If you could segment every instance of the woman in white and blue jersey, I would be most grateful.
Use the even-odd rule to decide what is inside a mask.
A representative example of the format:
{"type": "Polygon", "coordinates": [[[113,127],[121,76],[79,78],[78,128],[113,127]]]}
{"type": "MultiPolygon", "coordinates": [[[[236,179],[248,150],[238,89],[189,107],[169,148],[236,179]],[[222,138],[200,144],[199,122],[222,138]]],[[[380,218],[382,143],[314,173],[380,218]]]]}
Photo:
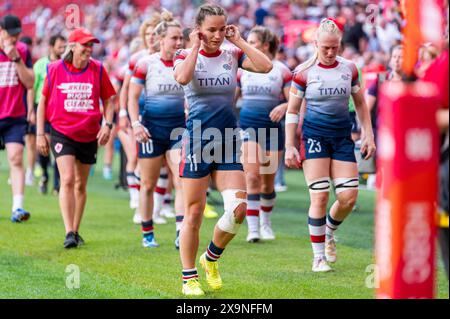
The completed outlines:
{"type": "MultiPolygon", "coordinates": [[[[136,141],[133,134],[129,118],[128,102],[129,88],[131,79],[136,65],[140,58],[145,57],[158,51],[154,35],[154,29],[160,20],[160,14],[156,12],[149,18],[141,24],[139,32],[139,37],[142,41],[142,46],[138,51],[132,52],[132,47],[130,43],[130,57],[121,82],[119,101],[118,126],[121,132],[122,139],[127,158],[126,178],[130,193],[130,208],[136,211],[132,220],[139,225],[141,221],[138,210],[139,202],[139,171],[136,147],[136,141]]],[[[143,105],[143,100],[141,97],[140,105],[143,105]]]]}
{"type": "Polygon", "coordinates": [[[237,83],[237,72],[239,67],[254,72],[268,73],[272,68],[272,63],[268,57],[241,38],[238,28],[228,24],[225,10],[219,6],[207,3],[199,8],[195,21],[196,27],[191,34],[192,48],[179,51],[175,59],[175,80],[183,85],[189,108],[187,123],[187,133],[184,139],[180,169],[185,199],[185,217],[180,237],[180,252],[183,269],[183,295],[203,295],[195,265],[199,242],[199,231],[202,220],[210,178],[214,179],[217,187],[224,199],[224,214],[219,220],[215,228],[213,238],[206,251],[200,258],[200,262],[206,273],[207,282],[212,289],[221,289],[222,281],[218,271],[218,260],[227,245],[236,234],[245,217],[246,211],[246,184],[242,165],[240,161],[239,132],[236,119],[233,112],[235,92],[237,83]],[[235,46],[221,49],[225,37],[235,46]]]}
{"type": "MultiPolygon", "coordinates": [[[[153,194],[157,187],[157,183],[165,158],[169,168],[177,177],[181,145],[181,137],[185,129],[184,95],[183,89],[180,84],[175,81],[173,73],[173,58],[177,50],[181,48],[183,42],[181,25],[174,20],[170,12],[164,11],[161,15],[161,22],[156,26],[154,31],[159,40],[160,52],[141,58],[137,63],[130,83],[129,104],[130,115],[134,135],[138,143],[139,149],[138,154],[141,177],[140,198],[139,207],[142,219],[143,247],[158,247],[153,231],[153,194]],[[145,106],[139,111],[139,99],[144,89],[145,95],[145,106]],[[141,113],[142,120],[138,119],[141,113]]],[[[175,206],[178,216],[176,245],[178,246],[178,236],[183,214],[183,203],[181,185],[179,178],[175,178],[176,195],[177,199],[175,206]]]]}
{"type": "Polygon", "coordinates": [[[259,26],[251,30],[247,38],[248,43],[264,53],[273,62],[273,68],[269,74],[263,74],[240,70],[238,74],[238,83],[237,96],[242,96],[242,101],[240,115],[240,126],[243,131],[243,159],[247,185],[247,206],[248,242],[257,242],[261,238],[265,240],[271,240],[275,239],[270,220],[275,201],[275,176],[284,148],[284,132],[281,121],[287,111],[287,103],[280,103],[284,100],[288,100],[292,77],[290,69],[279,61],[274,60],[279,44],[279,38],[267,28],[259,26]]]}
{"type": "Polygon", "coordinates": [[[332,19],[322,19],[316,35],[316,53],[313,57],[298,68],[293,79],[286,118],[286,164],[290,167],[298,167],[302,165],[310,193],[310,202],[308,223],[314,256],[312,271],[317,272],[326,272],[332,270],[328,263],[336,261],[336,249],[334,233],[352,210],[357,198],[359,180],[353,142],[351,138],[351,123],[348,105],[349,97],[353,98],[357,114],[361,124],[362,140],[361,152],[366,160],[375,154],[375,147],[370,115],[360,86],[357,68],[354,63],[337,56],[343,30],[339,23],[332,19]],[[304,98],[306,102],[306,109],[301,130],[300,153],[295,147],[295,134],[299,121],[299,111],[304,98]],[[326,212],[331,182],[334,187],[336,199],[327,216],[326,212]]]}

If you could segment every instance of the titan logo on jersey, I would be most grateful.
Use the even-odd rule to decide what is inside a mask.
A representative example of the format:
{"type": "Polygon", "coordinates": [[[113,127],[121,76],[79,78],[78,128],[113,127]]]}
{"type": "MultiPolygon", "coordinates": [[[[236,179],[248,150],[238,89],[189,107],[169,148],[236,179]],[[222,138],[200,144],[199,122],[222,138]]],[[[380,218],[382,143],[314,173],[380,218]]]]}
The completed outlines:
{"type": "Polygon", "coordinates": [[[158,89],[160,92],[177,91],[183,91],[183,87],[181,85],[177,84],[160,84],[158,85],[158,89]]]}
{"type": "Polygon", "coordinates": [[[342,95],[347,95],[347,91],[346,88],[318,88],[319,91],[321,96],[325,96],[342,95]]]}
{"type": "Polygon", "coordinates": [[[245,87],[247,95],[248,94],[271,94],[272,92],[272,88],[268,86],[263,86],[249,85],[245,87]]]}
{"type": "Polygon", "coordinates": [[[209,78],[199,78],[197,79],[201,87],[214,86],[229,86],[231,85],[231,81],[230,77],[226,76],[228,77],[209,78]]]}

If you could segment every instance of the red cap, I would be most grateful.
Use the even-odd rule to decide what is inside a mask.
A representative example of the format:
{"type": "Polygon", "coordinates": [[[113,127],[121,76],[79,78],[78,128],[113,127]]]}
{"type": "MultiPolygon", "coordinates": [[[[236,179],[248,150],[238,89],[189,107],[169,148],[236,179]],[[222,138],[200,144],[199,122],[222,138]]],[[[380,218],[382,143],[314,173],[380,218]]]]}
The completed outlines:
{"type": "Polygon", "coordinates": [[[95,37],[94,37],[90,31],[84,28],[79,28],[77,29],[76,29],[69,35],[68,42],[76,42],[81,44],[85,44],[90,42],[99,43],[101,42],[95,37]]]}
{"type": "Polygon", "coordinates": [[[341,32],[344,32],[344,25],[342,23],[335,19],[331,18],[327,18],[327,20],[334,22],[338,28],[341,32]]]}

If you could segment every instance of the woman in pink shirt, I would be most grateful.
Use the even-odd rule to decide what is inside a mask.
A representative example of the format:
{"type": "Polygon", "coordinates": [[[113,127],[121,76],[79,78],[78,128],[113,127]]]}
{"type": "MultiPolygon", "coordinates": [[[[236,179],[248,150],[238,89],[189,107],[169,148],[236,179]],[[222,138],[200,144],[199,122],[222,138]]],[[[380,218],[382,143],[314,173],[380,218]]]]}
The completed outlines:
{"type": "Polygon", "coordinates": [[[100,42],[88,30],[80,28],[73,31],[69,37],[68,49],[61,60],[49,64],[37,116],[37,144],[39,152],[44,156],[48,155],[50,146],[55,158],[61,175],[61,183],[59,195],[60,206],[66,230],[65,248],[71,248],[76,247],[84,243],[78,232],[86,201],[86,186],[91,165],[96,163],[97,143],[104,146],[110,138],[114,108],[110,106],[110,98],[116,94],[108,75],[101,62],[91,58],[93,44],[100,42]],[[45,136],[44,127],[45,119],[51,124],[51,145],[45,136]],[[105,117],[105,125],[101,127],[102,116],[105,117]],[[100,99],[103,105],[103,116],[100,109],[100,99]]]}

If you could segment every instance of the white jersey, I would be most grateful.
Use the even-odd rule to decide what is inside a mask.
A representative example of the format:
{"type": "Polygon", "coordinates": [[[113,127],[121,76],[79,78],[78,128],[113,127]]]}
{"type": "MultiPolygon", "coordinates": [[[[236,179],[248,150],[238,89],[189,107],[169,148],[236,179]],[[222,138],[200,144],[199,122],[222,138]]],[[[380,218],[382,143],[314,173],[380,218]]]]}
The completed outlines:
{"type": "MultiPolygon", "coordinates": [[[[202,129],[211,128],[216,128],[223,132],[227,128],[237,128],[236,119],[233,112],[234,97],[237,84],[237,76],[238,68],[242,66],[242,63],[245,58],[243,51],[237,48],[224,48],[213,54],[209,54],[201,50],[199,52],[193,78],[191,82],[183,87],[189,107],[189,114],[187,122],[187,128],[192,131],[194,119],[201,121],[202,129]]],[[[191,49],[177,51],[175,58],[175,68],[178,64],[182,63],[191,51],[191,49]]]]}
{"type": "Polygon", "coordinates": [[[279,61],[274,60],[272,70],[267,74],[256,73],[244,70],[239,70],[238,75],[238,85],[241,89],[243,103],[243,107],[258,108],[269,108],[265,110],[270,112],[272,108],[278,105],[280,101],[284,99],[283,89],[291,86],[292,74],[288,67],[279,61]]]}
{"type": "Polygon", "coordinates": [[[360,88],[358,71],[354,63],[341,57],[337,57],[335,64],[328,66],[322,64],[318,61],[313,65],[305,70],[296,73],[293,80],[292,85],[298,96],[305,98],[307,107],[303,127],[303,133],[309,135],[332,136],[345,136],[350,135],[351,125],[348,105],[351,94],[357,92],[360,88]]]}
{"type": "Polygon", "coordinates": [[[176,118],[184,123],[184,94],[182,86],[174,80],[173,61],[166,61],[162,59],[160,53],[156,53],[142,58],[137,63],[134,70],[131,81],[145,87],[145,100],[144,115],[160,120],[160,124],[164,126],[171,126],[170,121],[176,118]],[[168,123],[165,123],[164,118],[168,123]]]}

